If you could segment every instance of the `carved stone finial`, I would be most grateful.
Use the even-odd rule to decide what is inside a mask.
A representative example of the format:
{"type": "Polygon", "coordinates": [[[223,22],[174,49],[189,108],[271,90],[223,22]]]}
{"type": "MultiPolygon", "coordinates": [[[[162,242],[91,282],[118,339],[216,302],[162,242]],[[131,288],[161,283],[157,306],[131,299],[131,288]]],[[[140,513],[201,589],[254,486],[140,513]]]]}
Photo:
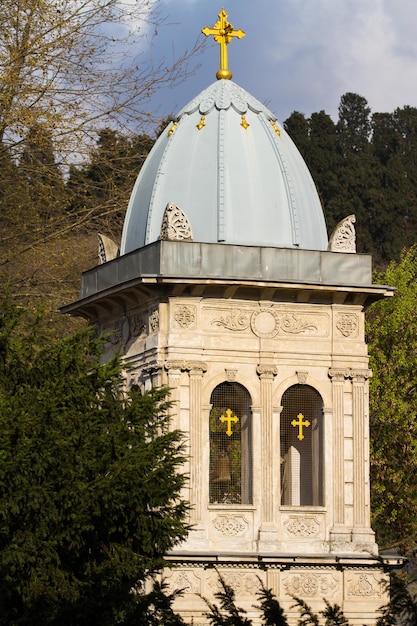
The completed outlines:
{"type": "Polygon", "coordinates": [[[333,252],[356,253],[356,237],[354,224],[356,221],[355,215],[350,215],[338,223],[331,236],[329,241],[328,250],[333,252]]]}
{"type": "Polygon", "coordinates": [[[114,259],[119,256],[119,248],[117,244],[107,236],[98,233],[99,247],[98,256],[99,260],[99,264],[103,264],[109,261],[114,259]]]}
{"type": "Polygon", "coordinates": [[[176,205],[172,202],[169,202],[165,209],[162,221],[160,235],[161,240],[172,240],[193,241],[193,235],[191,225],[185,213],[176,205]]]}

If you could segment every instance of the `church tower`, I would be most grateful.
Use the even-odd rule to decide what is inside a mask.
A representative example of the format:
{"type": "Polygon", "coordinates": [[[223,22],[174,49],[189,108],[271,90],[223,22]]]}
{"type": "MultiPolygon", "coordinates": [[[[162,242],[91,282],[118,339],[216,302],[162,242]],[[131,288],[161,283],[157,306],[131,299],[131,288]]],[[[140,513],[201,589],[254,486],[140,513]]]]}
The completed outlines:
{"type": "Polygon", "coordinates": [[[370,256],[355,253],[354,215],[340,222],[329,243],[320,199],[304,160],[276,117],[265,106],[232,81],[227,58],[227,45],[245,34],[233,28],[224,9],[214,27],[202,29],[220,44],[220,68],[215,81],[183,108],[157,140],[137,179],[125,218],[120,255],[110,261],[107,242],[102,238],[101,265],[83,274],[80,300],[63,308],[64,312],[84,316],[110,335],[109,352],[120,346],[130,367],[130,382],[144,389],[167,384],[175,402],[173,426],[187,433],[190,513],[191,529],[187,541],[168,557],[174,567],[165,574],[171,589],[185,589],[176,608],[193,625],[206,624],[204,597],[212,600],[218,588],[217,570],[236,591],[237,601],[257,623],[256,595],[260,578],[275,594],[296,624],[298,615],[291,595],[302,597],[315,610],[323,609],[323,598],[340,605],[352,624],[374,624],[379,607],[385,602],[384,569],[370,525],[368,386],[370,375],[364,332],[364,310],[373,301],[393,294],[389,288],[372,284],[370,256]]]}

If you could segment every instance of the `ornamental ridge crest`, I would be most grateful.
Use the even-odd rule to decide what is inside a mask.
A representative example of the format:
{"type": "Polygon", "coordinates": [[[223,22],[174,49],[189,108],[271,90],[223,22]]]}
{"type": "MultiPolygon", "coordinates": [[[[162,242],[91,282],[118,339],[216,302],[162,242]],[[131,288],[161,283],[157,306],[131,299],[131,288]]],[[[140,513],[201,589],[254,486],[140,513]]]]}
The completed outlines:
{"type": "Polygon", "coordinates": [[[160,235],[161,240],[170,240],[193,241],[193,234],[190,222],[186,215],[177,205],[172,202],[168,202],[162,219],[160,235]]]}

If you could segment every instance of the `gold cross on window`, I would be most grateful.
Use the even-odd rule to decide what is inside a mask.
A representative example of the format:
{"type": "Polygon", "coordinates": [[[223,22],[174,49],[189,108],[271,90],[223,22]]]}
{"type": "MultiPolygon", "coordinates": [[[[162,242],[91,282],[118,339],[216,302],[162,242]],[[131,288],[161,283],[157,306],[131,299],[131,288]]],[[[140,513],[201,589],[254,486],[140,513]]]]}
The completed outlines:
{"type": "Polygon", "coordinates": [[[219,419],[222,422],[227,422],[227,428],[226,433],[229,437],[233,434],[232,427],[232,423],[236,423],[240,420],[237,416],[233,416],[231,410],[227,408],[226,413],[226,414],[221,416],[219,419]]]}
{"type": "Polygon", "coordinates": [[[297,420],[292,420],[291,424],[294,428],[298,426],[299,430],[297,437],[300,441],[304,439],[303,431],[303,427],[309,427],[311,423],[307,420],[303,421],[304,417],[300,412],[297,417],[297,420]]]}
{"type": "Polygon", "coordinates": [[[235,30],[232,24],[227,21],[228,15],[224,8],[222,9],[218,15],[219,19],[212,28],[207,26],[202,29],[202,33],[207,36],[213,35],[214,39],[220,46],[220,68],[216,74],[217,79],[232,79],[232,73],[228,67],[228,60],[227,45],[231,42],[233,37],[242,38],[246,35],[242,30],[235,30]]]}

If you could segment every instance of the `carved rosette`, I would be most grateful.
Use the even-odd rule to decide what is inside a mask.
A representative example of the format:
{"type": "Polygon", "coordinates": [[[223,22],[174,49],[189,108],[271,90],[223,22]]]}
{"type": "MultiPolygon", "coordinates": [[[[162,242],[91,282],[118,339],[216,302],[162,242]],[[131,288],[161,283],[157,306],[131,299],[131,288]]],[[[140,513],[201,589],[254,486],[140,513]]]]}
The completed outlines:
{"type": "Polygon", "coordinates": [[[320,522],[317,518],[310,516],[306,516],[302,517],[298,516],[289,516],[284,522],[284,526],[288,534],[289,534],[295,537],[310,538],[319,535],[321,527],[320,522]]]}
{"type": "Polygon", "coordinates": [[[165,209],[162,221],[160,235],[161,240],[192,241],[193,239],[193,235],[191,225],[187,216],[179,207],[172,202],[169,202],[165,209]]]}
{"type": "Polygon", "coordinates": [[[278,313],[272,308],[261,308],[252,314],[250,322],[252,331],[255,335],[261,338],[272,338],[276,336],[279,331],[280,325],[280,319],[278,313]]]}
{"type": "Polygon", "coordinates": [[[228,515],[217,515],[213,520],[213,525],[216,530],[221,534],[228,537],[232,537],[236,536],[243,535],[249,526],[248,522],[244,516],[228,515]]]}
{"type": "Polygon", "coordinates": [[[174,319],[178,325],[182,328],[195,328],[196,312],[196,307],[183,305],[177,305],[174,310],[174,319]]]}
{"type": "Polygon", "coordinates": [[[318,598],[326,597],[327,599],[333,596],[340,588],[340,584],[337,577],[331,573],[324,573],[313,571],[306,571],[308,572],[289,573],[284,581],[284,588],[288,594],[299,597],[318,598]]]}
{"type": "Polygon", "coordinates": [[[336,328],[344,337],[348,337],[357,336],[358,332],[358,316],[354,314],[338,314],[336,317],[336,328]]]}

